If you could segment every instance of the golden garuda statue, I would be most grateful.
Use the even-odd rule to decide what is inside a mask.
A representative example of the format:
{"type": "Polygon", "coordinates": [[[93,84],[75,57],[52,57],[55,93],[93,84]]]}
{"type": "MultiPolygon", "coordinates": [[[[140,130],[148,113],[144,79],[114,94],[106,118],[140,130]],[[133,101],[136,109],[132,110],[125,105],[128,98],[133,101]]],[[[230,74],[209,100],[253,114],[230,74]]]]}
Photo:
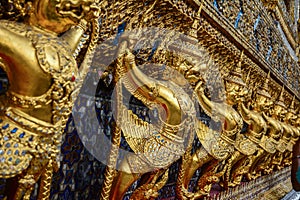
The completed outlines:
{"type": "MultiPolygon", "coordinates": [[[[254,179],[265,173],[270,173],[276,169],[280,169],[291,164],[292,148],[299,137],[300,116],[296,113],[295,99],[292,100],[288,112],[284,102],[284,88],[278,96],[270,74],[258,77],[266,78],[262,86],[258,87],[251,100],[248,95],[254,83],[248,85],[243,80],[247,71],[256,68],[255,77],[262,71],[250,61],[249,51],[240,45],[234,50],[227,46],[231,41],[217,39],[220,32],[203,26],[208,22],[200,18],[209,14],[200,12],[207,2],[168,0],[138,1],[60,0],[7,0],[7,7],[0,3],[0,8],[8,8],[0,13],[0,67],[6,72],[10,84],[6,92],[0,99],[0,178],[8,179],[9,191],[6,199],[29,199],[35,184],[40,182],[38,199],[49,199],[53,172],[59,168],[59,154],[65,126],[72,110],[75,99],[92,62],[96,46],[114,34],[120,24],[125,24],[112,41],[119,41],[112,47],[118,54],[109,67],[112,73],[116,94],[116,113],[111,139],[113,144],[110,153],[100,199],[122,199],[131,185],[140,179],[140,187],[133,192],[131,199],[153,199],[158,197],[160,189],[167,183],[169,168],[174,162],[180,161],[176,190],[178,199],[199,199],[210,193],[213,184],[217,183],[225,189],[239,185],[244,177],[254,179]],[[157,121],[145,121],[123,104],[123,93],[124,89],[148,108],[158,113],[157,121]],[[164,41],[158,40],[154,42],[147,38],[137,42],[141,29],[147,26],[163,28],[164,41]],[[135,156],[130,155],[117,162],[121,137],[126,141],[135,156]],[[209,80],[216,78],[224,85],[223,98],[213,99],[211,95],[215,92],[222,96],[221,86],[215,91],[208,91],[209,80]],[[196,111],[198,107],[218,125],[219,129],[210,126],[198,118],[196,111]],[[158,63],[166,68],[163,80],[156,80],[161,75],[150,65],[145,65],[152,62],[158,63]],[[201,168],[201,173],[195,190],[189,190],[189,184],[196,171],[201,168]],[[195,138],[201,142],[201,148],[192,147],[195,138]],[[150,48],[139,48],[139,44],[150,42],[150,48]],[[280,97],[271,108],[275,95],[280,97]],[[153,77],[144,72],[145,67],[152,73],[153,77]],[[209,77],[208,70],[219,77],[209,77]],[[121,33],[136,30],[130,35],[121,33]],[[182,51],[184,44],[190,48],[182,51]],[[232,55],[224,55],[230,49],[232,55]],[[172,37],[176,39],[174,43],[170,42],[172,37]],[[99,20],[103,23],[100,31],[99,20]],[[169,46],[164,50],[163,45],[169,46]],[[144,68],[139,65],[145,64],[144,68]]],[[[159,35],[158,29],[153,28],[150,32],[159,35]]]]}
{"type": "Polygon", "coordinates": [[[241,54],[241,58],[238,63],[225,80],[226,98],[225,103],[221,102],[213,102],[205,95],[203,83],[199,82],[195,89],[195,91],[199,104],[205,111],[208,115],[218,119],[215,119],[222,123],[222,129],[219,134],[217,130],[213,130],[209,127],[199,120],[196,127],[198,127],[196,130],[197,135],[202,145],[193,155],[189,156],[190,152],[186,152],[186,160],[183,160],[177,184],[177,192],[181,199],[186,199],[193,198],[197,199],[209,194],[212,184],[218,182],[220,177],[224,175],[226,170],[231,167],[229,162],[222,170],[218,171],[218,164],[227,159],[235,152],[234,149],[235,139],[242,129],[243,121],[241,117],[233,107],[239,103],[247,93],[246,85],[244,81],[242,80],[241,67],[243,52],[241,54]],[[199,190],[194,193],[187,192],[189,183],[195,171],[207,163],[211,163],[210,170],[205,171],[198,182],[199,190]]]}
{"type": "Polygon", "coordinates": [[[0,178],[13,178],[12,185],[8,186],[11,190],[8,195],[8,199],[29,199],[35,183],[40,180],[40,186],[39,199],[49,199],[52,174],[59,166],[58,156],[60,151],[60,145],[65,126],[72,109],[74,98],[74,90],[79,86],[87,71],[87,62],[97,39],[98,16],[100,7],[99,2],[90,0],[75,1],[39,0],[8,1],[11,9],[0,15],[11,20],[0,20],[0,66],[7,74],[10,84],[8,90],[1,99],[1,110],[0,119],[1,123],[0,140],[0,178]],[[78,71],[79,63],[76,59],[85,41],[83,35],[89,27],[91,35],[89,47],[81,66],[78,71]]]}

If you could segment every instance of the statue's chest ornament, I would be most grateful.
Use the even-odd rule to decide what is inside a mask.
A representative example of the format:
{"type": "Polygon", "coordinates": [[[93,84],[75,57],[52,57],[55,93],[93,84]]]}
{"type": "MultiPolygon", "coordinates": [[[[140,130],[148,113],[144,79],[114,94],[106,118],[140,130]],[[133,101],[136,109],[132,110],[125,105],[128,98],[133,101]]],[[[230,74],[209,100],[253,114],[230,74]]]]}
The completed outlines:
{"type": "Polygon", "coordinates": [[[52,108],[52,124],[55,124],[63,119],[67,119],[71,111],[73,103],[72,95],[71,95],[75,88],[75,81],[77,74],[77,65],[68,44],[59,38],[55,38],[50,34],[41,33],[38,31],[28,28],[25,34],[27,38],[29,38],[36,51],[36,58],[41,69],[46,74],[50,75],[52,83],[50,88],[43,94],[39,96],[26,96],[10,92],[7,94],[16,106],[17,105],[23,108],[39,108],[50,104],[52,108]]]}

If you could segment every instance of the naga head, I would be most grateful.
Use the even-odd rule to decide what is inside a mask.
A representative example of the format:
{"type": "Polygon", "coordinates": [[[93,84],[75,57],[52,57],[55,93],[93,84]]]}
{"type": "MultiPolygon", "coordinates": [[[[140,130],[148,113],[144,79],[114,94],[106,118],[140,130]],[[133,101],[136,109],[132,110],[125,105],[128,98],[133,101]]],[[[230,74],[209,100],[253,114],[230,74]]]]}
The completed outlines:
{"type": "Polygon", "coordinates": [[[66,31],[73,25],[79,24],[80,20],[84,19],[87,21],[98,16],[99,14],[100,6],[98,0],[33,0],[30,4],[31,6],[29,10],[29,24],[36,26],[49,31],[54,32],[58,34],[66,31]]]}

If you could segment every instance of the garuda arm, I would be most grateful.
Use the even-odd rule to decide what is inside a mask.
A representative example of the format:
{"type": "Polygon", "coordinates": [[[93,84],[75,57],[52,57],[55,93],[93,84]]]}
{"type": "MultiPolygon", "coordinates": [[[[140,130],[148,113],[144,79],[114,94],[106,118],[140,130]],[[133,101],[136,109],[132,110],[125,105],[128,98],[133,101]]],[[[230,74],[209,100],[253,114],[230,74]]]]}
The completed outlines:
{"type": "Polygon", "coordinates": [[[213,107],[213,102],[211,102],[205,94],[204,91],[204,87],[202,86],[202,82],[200,81],[196,86],[194,92],[195,90],[195,93],[197,97],[197,99],[200,105],[204,111],[207,115],[211,116],[213,107]]]}
{"type": "Polygon", "coordinates": [[[246,107],[244,104],[245,103],[240,102],[239,104],[238,102],[238,110],[243,119],[247,124],[251,124],[251,111],[247,108],[246,107]]]}

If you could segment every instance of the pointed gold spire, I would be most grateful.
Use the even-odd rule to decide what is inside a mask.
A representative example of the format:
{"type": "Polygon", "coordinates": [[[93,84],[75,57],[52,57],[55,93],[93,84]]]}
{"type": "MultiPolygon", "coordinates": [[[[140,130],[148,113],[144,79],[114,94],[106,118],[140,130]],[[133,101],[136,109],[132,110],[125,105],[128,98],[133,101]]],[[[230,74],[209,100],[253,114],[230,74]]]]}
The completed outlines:
{"type": "Polygon", "coordinates": [[[294,106],[295,96],[294,94],[292,101],[290,105],[290,109],[294,109],[294,106]]]}
{"type": "Polygon", "coordinates": [[[283,86],[278,100],[284,102],[284,95],[283,97],[284,93],[284,84],[283,86]]]}
{"type": "Polygon", "coordinates": [[[292,99],[291,103],[289,107],[289,112],[293,112],[291,113],[296,114],[295,105],[294,107],[295,101],[295,94],[292,99]]]}
{"type": "Polygon", "coordinates": [[[283,98],[284,92],[284,84],[281,91],[281,92],[276,102],[274,103],[277,105],[279,105],[283,107],[284,108],[286,108],[286,105],[284,103],[284,96],[283,98]]]}
{"type": "Polygon", "coordinates": [[[246,80],[245,81],[247,85],[249,83],[251,71],[252,69],[250,67],[250,71],[249,69],[248,73],[246,77],[246,80]]]}
{"type": "Polygon", "coordinates": [[[242,50],[240,57],[240,58],[237,65],[236,70],[237,73],[242,74],[241,71],[243,70],[241,70],[243,55],[244,55],[244,51],[242,50]]]}
{"type": "Polygon", "coordinates": [[[246,85],[246,84],[242,79],[242,70],[241,68],[242,64],[242,60],[244,52],[245,51],[242,51],[240,57],[240,58],[237,65],[235,66],[237,67],[233,67],[233,68],[230,72],[227,78],[226,79],[227,81],[235,83],[239,85],[241,85],[245,87],[246,85]]]}
{"type": "Polygon", "coordinates": [[[262,86],[260,86],[257,92],[257,94],[262,95],[270,99],[271,99],[271,95],[269,93],[269,83],[270,75],[270,71],[269,71],[265,80],[262,86]]]}
{"type": "Polygon", "coordinates": [[[268,92],[269,88],[268,85],[270,78],[270,70],[267,75],[266,79],[264,83],[263,88],[267,90],[268,92]]]}

